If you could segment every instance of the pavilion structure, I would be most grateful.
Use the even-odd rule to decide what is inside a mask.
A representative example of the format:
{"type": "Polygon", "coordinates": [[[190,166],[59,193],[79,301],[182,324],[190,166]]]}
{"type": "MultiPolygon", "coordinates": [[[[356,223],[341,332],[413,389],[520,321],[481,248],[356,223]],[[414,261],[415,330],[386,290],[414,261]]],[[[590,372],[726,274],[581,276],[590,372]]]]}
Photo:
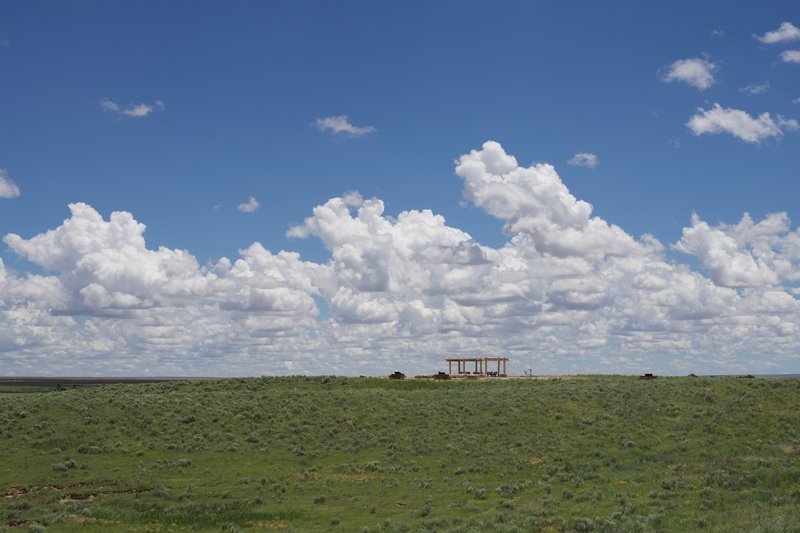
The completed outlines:
{"type": "Polygon", "coordinates": [[[508,357],[467,357],[465,358],[447,358],[449,375],[471,375],[497,377],[507,377],[507,370],[506,372],[508,357]],[[453,364],[456,363],[456,373],[453,372],[453,364]],[[472,367],[472,372],[468,369],[472,367]],[[494,369],[496,363],[496,371],[494,369]]]}

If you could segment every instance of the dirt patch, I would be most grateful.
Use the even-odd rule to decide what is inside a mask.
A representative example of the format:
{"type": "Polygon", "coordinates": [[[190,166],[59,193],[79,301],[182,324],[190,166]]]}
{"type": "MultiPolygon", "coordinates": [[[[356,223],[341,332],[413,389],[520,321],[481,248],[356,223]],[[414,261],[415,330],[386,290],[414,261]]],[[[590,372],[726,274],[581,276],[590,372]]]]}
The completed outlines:
{"type": "Polygon", "coordinates": [[[138,487],[140,488],[125,489],[119,490],[103,491],[98,493],[97,495],[120,494],[137,494],[151,491],[154,488],[150,487],[138,487]]]}
{"type": "MultiPolygon", "coordinates": [[[[13,487],[9,489],[5,496],[6,498],[13,499],[19,498],[44,491],[51,491],[60,492],[69,489],[83,488],[110,485],[111,483],[104,481],[98,481],[94,482],[80,482],[65,484],[43,485],[35,485],[24,487],[13,487]]],[[[59,500],[61,504],[83,501],[92,501],[100,496],[116,494],[136,494],[150,491],[152,488],[144,487],[146,488],[139,487],[135,488],[99,491],[84,493],[71,492],[62,496],[59,500]]]]}
{"type": "Polygon", "coordinates": [[[12,498],[25,495],[33,491],[30,487],[13,487],[6,493],[5,498],[12,498]]]}
{"type": "Polygon", "coordinates": [[[9,521],[4,524],[4,528],[10,528],[27,525],[31,523],[31,521],[29,520],[12,520],[10,521],[9,521]]]}
{"type": "Polygon", "coordinates": [[[527,462],[531,465],[538,465],[544,463],[543,459],[539,457],[531,457],[527,462]]]}
{"type": "Polygon", "coordinates": [[[17,487],[12,487],[6,492],[5,497],[12,498],[38,492],[44,490],[50,490],[61,491],[66,489],[70,489],[88,487],[100,485],[109,485],[113,483],[104,479],[100,481],[95,481],[79,482],[64,484],[38,485],[23,486],[17,487]]]}
{"type": "Polygon", "coordinates": [[[60,499],[60,503],[68,503],[80,501],[93,501],[97,496],[96,494],[89,493],[85,494],[71,494],[67,495],[60,499]]]}

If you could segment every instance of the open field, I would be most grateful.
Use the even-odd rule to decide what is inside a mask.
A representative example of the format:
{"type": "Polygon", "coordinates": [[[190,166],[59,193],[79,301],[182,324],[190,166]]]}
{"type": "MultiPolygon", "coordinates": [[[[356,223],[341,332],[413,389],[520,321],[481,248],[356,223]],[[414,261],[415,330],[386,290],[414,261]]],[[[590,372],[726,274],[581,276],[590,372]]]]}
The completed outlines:
{"type": "Polygon", "coordinates": [[[800,531],[800,381],[729,378],[660,378],[649,382],[631,377],[587,377],[544,380],[402,381],[368,378],[264,378],[112,385],[0,396],[0,527],[14,531],[223,531],[693,531],[800,531]]]}

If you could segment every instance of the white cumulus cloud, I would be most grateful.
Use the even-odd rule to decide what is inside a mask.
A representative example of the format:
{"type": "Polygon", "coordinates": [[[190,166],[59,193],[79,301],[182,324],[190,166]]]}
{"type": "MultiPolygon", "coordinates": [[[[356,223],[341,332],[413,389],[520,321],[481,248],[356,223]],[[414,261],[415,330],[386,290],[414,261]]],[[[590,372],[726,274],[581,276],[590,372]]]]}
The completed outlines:
{"type": "Polygon", "coordinates": [[[574,155],[568,162],[569,165],[574,166],[580,166],[590,168],[596,168],[599,163],[599,159],[597,155],[592,153],[579,152],[574,155]]]}
{"type": "Polygon", "coordinates": [[[158,306],[164,301],[201,292],[207,280],[201,273],[194,257],[184,251],[161,248],[155,251],[146,249],[143,234],[146,226],[137,222],[129,212],[113,212],[109,221],[105,221],[97,211],[83,203],[70,204],[71,217],[58,228],[26,240],[13,233],[5,236],[3,240],[16,253],[48,270],[60,272],[59,280],[72,297],[65,307],[56,311],[67,312],[74,309],[82,312],[106,314],[125,314],[128,310],[158,306]]]}
{"type": "Polygon", "coordinates": [[[677,60],[667,67],[661,76],[662,80],[666,82],[672,82],[679,81],[684,82],[702,91],[714,84],[715,80],[713,75],[714,71],[718,69],[717,65],[707,59],[701,58],[688,58],[690,59],[677,60]]]}
{"type": "Polygon", "coordinates": [[[780,54],[781,59],[785,62],[794,63],[800,63],[800,50],[786,50],[780,54]]]}
{"type": "Polygon", "coordinates": [[[699,219],[697,215],[692,216],[692,227],[683,229],[683,236],[676,246],[679,251],[696,255],[705,267],[709,269],[712,279],[719,285],[730,287],[747,287],[776,284],[778,280],[777,275],[766,265],[754,258],[750,252],[742,247],[733,236],[726,233],[723,228],[712,228],[705,222],[699,219]]]}
{"type": "Polygon", "coordinates": [[[234,262],[222,257],[214,266],[202,267],[188,251],[160,247],[154,251],[146,247],[144,236],[145,227],[126,212],[113,212],[107,221],[89,205],[78,203],[69,205],[71,216],[57,228],[27,239],[12,233],[2,239],[15,253],[57,275],[48,278],[61,289],[52,294],[63,294],[50,311],[63,315],[82,314],[101,317],[141,318],[159,310],[182,309],[191,306],[204,307],[212,303],[226,310],[256,312],[276,330],[296,328],[318,313],[311,294],[318,292],[310,276],[319,277],[324,267],[307,266],[291,251],[272,254],[256,243],[241,251],[241,258],[234,262]]]}
{"type": "Polygon", "coordinates": [[[149,115],[157,111],[162,111],[166,108],[162,100],[157,100],[152,104],[146,104],[142,103],[134,104],[129,104],[126,106],[122,106],[110,99],[103,97],[100,101],[100,105],[103,111],[116,113],[124,116],[141,118],[149,115]]]}
{"type": "Polygon", "coordinates": [[[13,181],[9,177],[6,169],[0,169],[0,198],[5,198],[7,199],[19,197],[21,193],[18,185],[13,181]]]}
{"type": "Polygon", "coordinates": [[[591,216],[592,206],[587,202],[575,198],[561,180],[553,166],[548,164],[537,164],[531,167],[520,167],[514,157],[505,153],[500,144],[492,141],[484,144],[482,150],[463,155],[458,161],[456,172],[464,181],[464,197],[494,216],[505,221],[504,229],[509,235],[522,234],[532,239],[538,250],[561,257],[593,255],[623,255],[637,248],[634,240],[617,226],[611,225],[599,218],[591,216]]]}
{"type": "Polygon", "coordinates": [[[760,36],[756,35],[755,38],[764,43],[771,44],[782,42],[787,42],[800,39],[800,28],[798,28],[788,21],[782,23],[777,30],[769,31],[760,36]]]}
{"type": "Polygon", "coordinates": [[[253,213],[258,210],[262,205],[257,201],[255,197],[250,196],[246,202],[242,203],[237,206],[237,210],[246,213],[253,213]]]}
{"type": "Polygon", "coordinates": [[[712,279],[716,284],[729,287],[753,287],[774,286],[784,281],[795,281],[800,279],[800,232],[791,232],[788,216],[784,213],[769,214],[764,220],[755,223],[747,212],[740,222],[734,225],[721,224],[714,227],[703,221],[696,214],[692,216],[692,227],[684,228],[682,239],[674,246],[677,250],[695,255],[709,271],[712,279]]]}
{"type": "Polygon", "coordinates": [[[433,211],[427,209],[388,213],[382,200],[352,192],[315,206],[303,223],[287,231],[290,237],[320,239],[331,259],[318,263],[302,260],[297,252],[268,250],[257,241],[240,250],[237,259],[222,258],[202,266],[189,251],[146,245],[144,225],[127,212],[113,212],[107,219],[87,204],[70,204],[70,217],[53,229],[28,238],[11,233],[2,239],[12,251],[37,265],[46,274],[16,273],[0,262],[0,365],[8,373],[98,373],[222,375],[289,373],[383,374],[401,367],[430,373],[442,368],[443,356],[502,353],[512,357],[512,369],[534,367],[541,372],[591,371],[688,373],[751,372],[791,360],[800,352],[800,233],[782,212],[755,221],[747,214],[736,224],[711,226],[696,214],[673,249],[697,257],[699,270],[665,257],[665,246],[652,236],[634,237],[621,228],[593,214],[592,205],[574,196],[551,164],[522,165],[498,143],[490,141],[458,158],[455,173],[462,180],[465,199],[503,222],[508,241],[497,247],[483,245],[433,211]]]}
{"type": "Polygon", "coordinates": [[[775,119],[767,111],[755,118],[744,111],[732,108],[723,108],[717,102],[709,110],[699,109],[689,120],[686,125],[696,135],[724,133],[730,134],[747,142],[756,143],[771,137],[781,137],[785,131],[798,130],[798,121],[793,119],[786,119],[779,114],[775,119]]]}
{"type": "Polygon", "coordinates": [[[335,135],[347,135],[356,137],[365,135],[377,131],[373,126],[356,126],[351,123],[347,115],[341,115],[322,118],[317,118],[314,124],[321,131],[328,131],[335,135]]]}

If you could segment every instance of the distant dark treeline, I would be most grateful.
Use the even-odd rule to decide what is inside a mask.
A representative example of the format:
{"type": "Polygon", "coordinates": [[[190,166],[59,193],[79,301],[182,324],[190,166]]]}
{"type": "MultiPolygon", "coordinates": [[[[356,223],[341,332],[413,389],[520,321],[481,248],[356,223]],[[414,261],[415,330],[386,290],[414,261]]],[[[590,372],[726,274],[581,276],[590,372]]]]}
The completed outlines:
{"type": "Polygon", "coordinates": [[[133,384],[154,383],[174,381],[201,380],[214,379],[216,378],[191,378],[169,377],[155,377],[151,378],[145,377],[0,377],[0,387],[27,387],[50,388],[74,388],[92,386],[110,385],[119,384],[133,384]]]}

